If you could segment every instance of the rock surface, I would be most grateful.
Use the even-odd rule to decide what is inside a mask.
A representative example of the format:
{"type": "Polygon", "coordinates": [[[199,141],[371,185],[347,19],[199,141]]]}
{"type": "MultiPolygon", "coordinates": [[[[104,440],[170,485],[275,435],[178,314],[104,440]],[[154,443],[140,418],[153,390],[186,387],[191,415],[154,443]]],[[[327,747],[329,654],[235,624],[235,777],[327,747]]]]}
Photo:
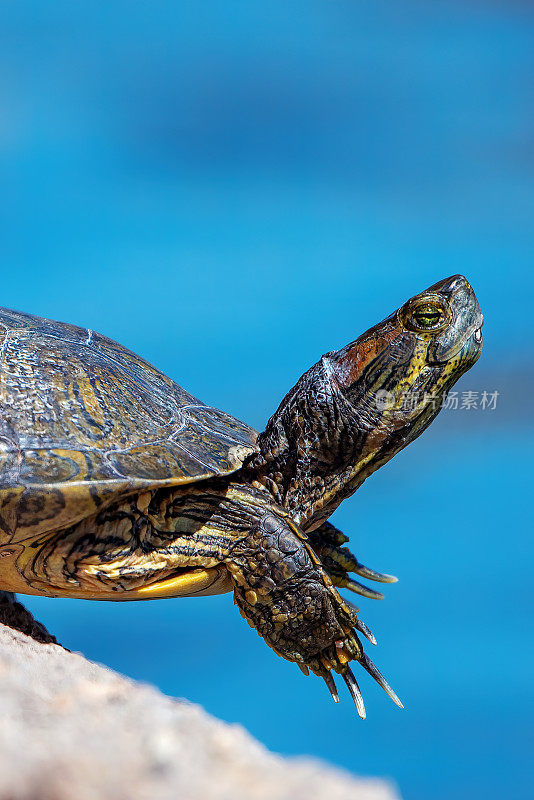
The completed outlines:
{"type": "Polygon", "coordinates": [[[217,721],[197,706],[168,698],[151,687],[137,684],[60,647],[46,630],[19,604],[6,596],[0,599],[0,621],[11,626],[0,624],[0,800],[195,800],[394,800],[398,796],[390,785],[380,780],[360,779],[311,759],[286,759],[270,753],[241,728],[217,721]]]}

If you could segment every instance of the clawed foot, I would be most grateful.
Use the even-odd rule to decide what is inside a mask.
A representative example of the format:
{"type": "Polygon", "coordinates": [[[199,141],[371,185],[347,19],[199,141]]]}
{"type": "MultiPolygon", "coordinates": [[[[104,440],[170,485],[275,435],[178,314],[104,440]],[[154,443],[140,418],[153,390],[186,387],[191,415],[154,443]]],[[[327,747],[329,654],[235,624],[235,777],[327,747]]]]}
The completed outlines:
{"type": "Polygon", "coordinates": [[[357,661],[400,708],[404,707],[400,700],[387,681],[373,662],[364,651],[362,643],[354,629],[362,633],[372,644],[376,645],[376,639],[367,626],[357,616],[358,609],[339,595],[332,586],[330,591],[339,599],[338,613],[344,623],[348,617],[353,627],[346,630],[344,639],[336,639],[334,643],[320,652],[305,664],[297,662],[304,674],[308,676],[310,668],[316,675],[323,678],[335,703],[339,702],[339,697],[333,675],[333,671],[340,674],[348,688],[361,719],[365,719],[366,715],[363,698],[357,681],[350,667],[350,661],[357,661]]]}
{"type": "MultiPolygon", "coordinates": [[[[358,662],[400,708],[404,707],[392,688],[373,662],[363,651],[362,643],[352,630],[344,640],[337,640],[334,645],[321,653],[308,666],[314,673],[323,678],[335,703],[339,702],[339,696],[332,672],[340,674],[348,688],[361,719],[365,719],[366,713],[363,698],[357,681],[349,665],[350,661],[354,660],[358,662]]],[[[304,673],[308,675],[308,668],[299,665],[304,673]]]]}
{"type": "Polygon", "coordinates": [[[398,580],[395,576],[382,573],[369,568],[360,563],[348,548],[341,546],[348,541],[348,537],[330,523],[325,523],[315,531],[308,533],[309,540],[320,561],[336,587],[344,588],[371,599],[385,599],[383,594],[351,578],[348,573],[353,572],[361,577],[381,583],[394,583],[398,580]]]}
{"type": "MultiPolygon", "coordinates": [[[[330,523],[324,523],[320,528],[307,534],[310,542],[322,565],[335,587],[344,588],[371,599],[384,599],[383,594],[349,577],[350,572],[367,579],[382,583],[395,583],[398,579],[394,576],[378,572],[361,564],[345,545],[349,538],[330,523]]],[[[324,679],[335,703],[339,701],[339,697],[332,672],[336,672],[341,675],[351,694],[360,717],[365,719],[365,709],[361,692],[356,679],[349,665],[350,660],[356,660],[377,682],[397,705],[402,708],[402,703],[378,669],[366,654],[356,633],[352,630],[343,641],[339,640],[335,642],[335,647],[321,653],[316,662],[310,668],[324,679]]],[[[366,637],[375,646],[376,639],[366,624],[355,615],[358,609],[349,602],[343,599],[343,604],[351,609],[354,628],[366,637]]]]}
{"type": "Polygon", "coordinates": [[[378,669],[364,652],[357,630],[375,645],[376,639],[366,625],[357,616],[357,608],[340,596],[335,586],[343,586],[358,591],[350,584],[360,585],[346,576],[349,569],[390,583],[395,578],[381,575],[360,565],[348,551],[340,546],[347,538],[336,529],[325,525],[318,530],[324,535],[317,537],[305,535],[291,520],[270,513],[264,515],[251,529],[248,536],[235,542],[227,568],[235,583],[234,598],[243,616],[278,654],[290,661],[295,661],[306,675],[311,671],[324,679],[335,702],[339,700],[333,673],[341,675],[351,694],[360,717],[365,718],[365,708],[357,681],[350,667],[350,661],[357,661],[377,682],[398,706],[403,707],[400,701],[378,669]]]}

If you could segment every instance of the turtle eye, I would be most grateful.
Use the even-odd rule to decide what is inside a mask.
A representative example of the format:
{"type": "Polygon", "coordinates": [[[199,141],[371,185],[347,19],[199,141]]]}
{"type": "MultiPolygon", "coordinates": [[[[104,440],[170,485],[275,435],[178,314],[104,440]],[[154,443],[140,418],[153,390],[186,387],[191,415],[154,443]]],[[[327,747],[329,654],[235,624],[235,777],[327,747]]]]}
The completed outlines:
{"type": "Polygon", "coordinates": [[[406,320],[407,326],[417,331],[423,332],[440,330],[448,322],[448,311],[445,305],[435,300],[425,300],[412,307],[409,311],[406,320]]]}

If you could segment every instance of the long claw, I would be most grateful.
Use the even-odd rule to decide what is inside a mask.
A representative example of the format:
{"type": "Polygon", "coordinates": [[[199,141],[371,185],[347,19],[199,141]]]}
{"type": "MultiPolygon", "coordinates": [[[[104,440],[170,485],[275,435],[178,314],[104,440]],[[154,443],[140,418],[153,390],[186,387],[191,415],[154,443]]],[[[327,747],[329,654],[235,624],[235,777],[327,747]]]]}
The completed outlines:
{"type": "Polygon", "coordinates": [[[339,569],[343,572],[353,572],[364,578],[383,583],[394,583],[398,581],[397,577],[370,568],[360,563],[347,547],[337,547],[330,543],[323,543],[317,546],[319,553],[326,557],[327,561],[333,569],[334,574],[339,574],[339,569]]]}
{"type": "Polygon", "coordinates": [[[358,617],[354,623],[354,627],[364,635],[373,645],[377,645],[377,641],[374,635],[366,624],[361,620],[358,617]]]}
{"type": "Polygon", "coordinates": [[[334,580],[335,585],[339,587],[344,588],[371,599],[384,599],[384,595],[348,577],[342,577],[334,580]]]}
{"type": "Polygon", "coordinates": [[[366,654],[362,653],[359,662],[362,666],[374,679],[388,695],[400,708],[405,708],[401,702],[384,677],[380,672],[376,666],[366,654]]]}
{"type": "Polygon", "coordinates": [[[300,669],[305,676],[309,676],[309,670],[307,666],[298,662],[297,663],[297,664],[300,669]]]}
{"type": "Polygon", "coordinates": [[[356,561],[355,562],[356,566],[352,567],[352,571],[361,577],[372,580],[376,582],[387,583],[393,583],[398,582],[398,577],[389,574],[381,573],[365,566],[356,561]]]}
{"type": "Polygon", "coordinates": [[[347,667],[342,676],[349,690],[355,704],[359,716],[362,720],[366,718],[366,713],[362,695],[355,677],[350,668],[351,667],[347,667]]]}
{"type": "Polygon", "coordinates": [[[333,676],[329,670],[326,670],[322,676],[326,684],[335,703],[339,703],[339,697],[333,676]]]}

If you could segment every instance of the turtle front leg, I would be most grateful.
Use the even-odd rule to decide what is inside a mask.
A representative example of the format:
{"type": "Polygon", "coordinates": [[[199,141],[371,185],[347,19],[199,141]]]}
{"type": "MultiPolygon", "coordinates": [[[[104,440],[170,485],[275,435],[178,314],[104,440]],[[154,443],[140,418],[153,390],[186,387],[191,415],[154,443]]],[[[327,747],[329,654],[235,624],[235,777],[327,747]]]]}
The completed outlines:
{"type": "Polygon", "coordinates": [[[401,703],[378,670],[365,653],[354,628],[365,629],[352,608],[339,594],[307,541],[307,536],[289,521],[273,513],[266,513],[254,526],[247,536],[234,543],[225,563],[235,583],[234,598],[242,614],[278,655],[297,663],[306,675],[310,669],[324,679],[335,701],[338,697],[331,671],[340,673],[349,688],[360,717],[366,717],[360,690],[349,665],[349,661],[356,660],[371,674],[397,704],[401,703]]]}
{"type": "Polygon", "coordinates": [[[381,583],[395,583],[398,579],[394,576],[378,572],[361,564],[348,548],[341,546],[349,540],[347,536],[329,522],[325,522],[317,529],[308,533],[309,540],[322,565],[337,588],[345,588],[353,592],[372,599],[384,599],[383,594],[351,578],[348,573],[353,572],[361,577],[381,583]]]}

